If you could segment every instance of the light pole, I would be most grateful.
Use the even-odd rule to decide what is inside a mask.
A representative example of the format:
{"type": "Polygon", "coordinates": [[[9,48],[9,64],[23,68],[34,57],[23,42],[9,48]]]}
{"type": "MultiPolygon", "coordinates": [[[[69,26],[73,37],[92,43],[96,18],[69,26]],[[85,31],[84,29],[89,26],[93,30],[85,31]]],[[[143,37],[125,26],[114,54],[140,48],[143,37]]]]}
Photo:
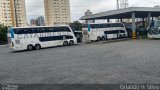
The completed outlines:
{"type": "Polygon", "coordinates": [[[117,9],[119,9],[119,0],[117,0],[117,9]]]}

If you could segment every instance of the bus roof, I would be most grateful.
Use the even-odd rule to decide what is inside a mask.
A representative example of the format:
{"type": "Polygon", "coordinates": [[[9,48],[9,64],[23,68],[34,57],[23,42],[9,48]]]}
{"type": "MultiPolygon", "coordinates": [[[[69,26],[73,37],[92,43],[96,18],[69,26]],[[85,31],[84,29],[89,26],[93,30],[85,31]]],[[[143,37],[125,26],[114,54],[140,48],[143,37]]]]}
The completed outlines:
{"type": "MultiPolygon", "coordinates": [[[[94,24],[92,25],[97,24],[123,24],[123,22],[118,22],[114,23],[88,23],[90,24],[94,24]]],[[[84,25],[87,24],[86,22],[84,25]]]]}
{"type": "Polygon", "coordinates": [[[88,23],[91,24],[122,24],[122,22],[116,22],[114,23],[88,23]]]}
{"type": "Polygon", "coordinates": [[[38,28],[51,27],[65,27],[63,26],[68,27],[70,26],[68,25],[59,25],[55,26],[32,26],[20,27],[11,27],[14,28],[38,28]]]}

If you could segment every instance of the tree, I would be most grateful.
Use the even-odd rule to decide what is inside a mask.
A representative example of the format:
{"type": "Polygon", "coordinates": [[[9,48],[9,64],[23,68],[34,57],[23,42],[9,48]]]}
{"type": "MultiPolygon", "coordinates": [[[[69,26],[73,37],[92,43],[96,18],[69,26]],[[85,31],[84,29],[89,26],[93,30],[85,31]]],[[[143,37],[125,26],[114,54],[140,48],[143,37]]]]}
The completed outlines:
{"type": "Polygon", "coordinates": [[[75,31],[82,31],[82,23],[79,22],[79,21],[75,21],[72,23],[70,23],[71,28],[75,31]]]}
{"type": "Polygon", "coordinates": [[[7,33],[8,27],[4,26],[5,25],[0,24],[0,42],[5,43],[7,42],[7,33]]]}

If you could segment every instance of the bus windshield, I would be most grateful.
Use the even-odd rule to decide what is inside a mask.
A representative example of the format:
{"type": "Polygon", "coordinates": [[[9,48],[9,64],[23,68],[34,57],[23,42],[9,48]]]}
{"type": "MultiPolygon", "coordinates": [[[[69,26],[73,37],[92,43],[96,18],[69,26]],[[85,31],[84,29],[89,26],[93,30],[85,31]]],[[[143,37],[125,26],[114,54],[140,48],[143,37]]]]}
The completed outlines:
{"type": "Polygon", "coordinates": [[[160,27],[160,21],[155,21],[155,27],[160,27]]]}

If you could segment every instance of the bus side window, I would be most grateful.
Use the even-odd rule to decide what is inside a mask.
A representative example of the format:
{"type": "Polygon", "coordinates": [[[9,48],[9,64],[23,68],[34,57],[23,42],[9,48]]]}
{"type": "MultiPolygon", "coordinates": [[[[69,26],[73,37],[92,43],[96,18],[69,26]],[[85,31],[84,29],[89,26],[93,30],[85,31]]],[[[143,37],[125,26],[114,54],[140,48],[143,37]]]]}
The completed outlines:
{"type": "Polygon", "coordinates": [[[120,27],[124,27],[122,23],[118,26],[120,27]]]}
{"type": "Polygon", "coordinates": [[[40,33],[40,29],[38,27],[35,32],[38,33],[40,33]]]}
{"type": "Polygon", "coordinates": [[[57,27],[56,31],[57,29],[58,31],[56,32],[64,32],[64,28],[62,27],[57,27]]]}
{"type": "Polygon", "coordinates": [[[31,31],[31,33],[37,33],[37,28],[33,28],[31,31]]]}
{"type": "Polygon", "coordinates": [[[110,28],[114,26],[112,24],[108,24],[109,29],[110,28]]]}
{"type": "Polygon", "coordinates": [[[13,29],[14,33],[17,34],[18,34],[18,30],[17,29],[13,29]]]}
{"type": "Polygon", "coordinates": [[[48,32],[53,32],[52,28],[48,28],[48,32]]]}
{"type": "Polygon", "coordinates": [[[95,28],[93,24],[90,24],[90,28],[94,28],[93,29],[95,28]]]}
{"type": "Polygon", "coordinates": [[[107,28],[110,28],[111,27],[110,24],[107,24],[107,28]]]}
{"type": "Polygon", "coordinates": [[[49,28],[44,28],[45,30],[45,32],[49,32],[49,29],[48,31],[49,28]]]}
{"type": "Polygon", "coordinates": [[[51,33],[52,32],[56,32],[56,28],[55,27],[51,27],[53,28],[50,28],[51,33]]]}
{"type": "Polygon", "coordinates": [[[24,28],[24,29],[19,30],[21,31],[21,34],[28,34],[29,32],[29,30],[24,28]]]}
{"type": "Polygon", "coordinates": [[[110,27],[117,27],[117,24],[115,23],[110,25],[112,26],[110,27]]]}
{"type": "Polygon", "coordinates": [[[124,30],[120,30],[120,33],[125,33],[125,31],[124,30]]]}
{"type": "Polygon", "coordinates": [[[21,28],[17,29],[18,30],[18,34],[25,34],[24,29],[19,29],[21,28]]]}
{"type": "Polygon", "coordinates": [[[101,23],[100,28],[104,28],[104,24],[102,24],[101,23]]]}
{"type": "Polygon", "coordinates": [[[72,31],[68,28],[70,27],[64,27],[64,31],[70,32],[72,31]]]}
{"type": "Polygon", "coordinates": [[[122,23],[118,23],[114,25],[116,26],[114,27],[124,27],[122,23]]]}
{"type": "Polygon", "coordinates": [[[109,24],[104,24],[103,27],[105,28],[109,28],[109,24]]]}
{"type": "Polygon", "coordinates": [[[54,27],[54,32],[60,32],[61,31],[59,27],[54,27]]]}
{"type": "Polygon", "coordinates": [[[33,34],[31,33],[35,33],[36,29],[37,28],[34,28],[32,29],[27,30],[29,31],[29,33],[33,34]]]}
{"type": "Polygon", "coordinates": [[[40,33],[44,33],[45,32],[45,28],[41,28],[40,31],[40,33]]]}

